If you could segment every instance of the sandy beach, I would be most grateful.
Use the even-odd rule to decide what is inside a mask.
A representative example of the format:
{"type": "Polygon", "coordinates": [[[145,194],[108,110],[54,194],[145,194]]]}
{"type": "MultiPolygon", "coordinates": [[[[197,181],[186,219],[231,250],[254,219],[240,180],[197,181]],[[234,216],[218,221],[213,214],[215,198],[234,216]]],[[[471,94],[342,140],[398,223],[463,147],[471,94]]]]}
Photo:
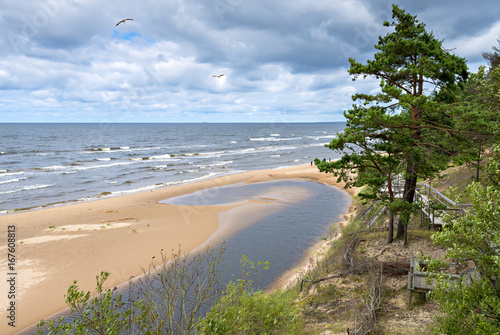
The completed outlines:
{"type": "MultiPolygon", "coordinates": [[[[0,289],[2,293],[0,319],[0,334],[11,334],[35,323],[65,308],[64,295],[75,279],[81,289],[93,291],[95,287],[95,276],[104,270],[111,272],[106,289],[128,281],[131,276],[138,276],[149,266],[153,257],[161,258],[161,250],[177,249],[179,244],[184,251],[192,250],[206,242],[219,228],[219,215],[242,204],[223,206],[187,206],[163,204],[159,201],[201,190],[243,182],[250,183],[293,178],[319,182],[340,187],[333,176],[318,172],[317,167],[308,165],[277,169],[253,171],[223,176],[190,184],[186,184],[140,193],[64,206],[0,216],[0,255],[7,260],[7,239],[9,227],[15,226],[16,241],[15,260],[16,281],[15,298],[16,316],[15,329],[7,325],[9,301],[6,292],[10,291],[6,279],[1,281],[0,289]]],[[[6,276],[9,271],[6,262],[1,262],[0,269],[6,276]]],[[[209,195],[217,198],[217,190],[209,195]]]]}

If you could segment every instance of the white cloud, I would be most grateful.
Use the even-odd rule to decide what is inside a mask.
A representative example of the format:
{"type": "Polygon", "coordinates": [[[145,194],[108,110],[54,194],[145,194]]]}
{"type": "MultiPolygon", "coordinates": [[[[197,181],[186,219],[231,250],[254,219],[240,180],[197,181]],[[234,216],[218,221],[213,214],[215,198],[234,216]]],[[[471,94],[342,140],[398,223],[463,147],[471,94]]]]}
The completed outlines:
{"type": "MultiPolygon", "coordinates": [[[[389,18],[391,2],[304,0],[279,1],[219,0],[219,8],[210,1],[192,0],[153,1],[112,0],[106,1],[29,0],[21,2],[7,1],[2,7],[0,27],[4,33],[0,39],[0,121],[100,121],[95,118],[118,122],[247,121],[271,121],[278,117],[287,121],[334,121],[343,119],[342,111],[352,105],[351,95],[358,91],[368,92],[377,89],[378,83],[373,80],[349,81],[347,57],[354,57],[361,62],[372,58],[378,35],[386,33],[381,22],[389,18]],[[115,23],[124,18],[134,18],[117,27],[115,23]],[[227,74],[219,79],[212,76],[221,73],[227,74]]],[[[425,22],[448,47],[455,47],[457,55],[471,58],[474,67],[481,62],[480,52],[489,51],[496,42],[500,28],[499,18],[490,14],[495,2],[489,0],[474,7],[467,1],[436,3],[429,0],[419,2],[400,0],[400,5],[425,22]]]]}

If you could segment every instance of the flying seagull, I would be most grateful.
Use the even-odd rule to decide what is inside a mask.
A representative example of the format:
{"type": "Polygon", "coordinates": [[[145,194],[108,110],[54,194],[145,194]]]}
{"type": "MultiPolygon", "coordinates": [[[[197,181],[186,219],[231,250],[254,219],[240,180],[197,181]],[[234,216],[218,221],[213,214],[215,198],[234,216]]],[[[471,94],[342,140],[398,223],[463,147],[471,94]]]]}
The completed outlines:
{"type": "Polygon", "coordinates": [[[213,75],[213,77],[222,78],[220,77],[225,76],[225,74],[221,74],[219,75],[213,75]]]}
{"type": "Polygon", "coordinates": [[[134,20],[130,18],[126,18],[128,19],[124,19],[118,22],[115,26],[119,26],[118,25],[125,22],[129,20],[134,20]]]}

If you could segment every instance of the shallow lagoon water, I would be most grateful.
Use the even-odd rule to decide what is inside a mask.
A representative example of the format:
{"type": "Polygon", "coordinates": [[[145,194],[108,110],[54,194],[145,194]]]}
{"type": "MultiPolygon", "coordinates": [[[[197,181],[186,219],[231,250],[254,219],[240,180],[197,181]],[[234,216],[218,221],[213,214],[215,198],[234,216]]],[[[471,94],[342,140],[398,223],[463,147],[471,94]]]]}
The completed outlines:
{"type": "MultiPolygon", "coordinates": [[[[346,214],[351,203],[351,197],[346,192],[332,186],[313,182],[297,180],[281,180],[276,181],[243,185],[236,186],[240,192],[234,190],[238,194],[247,194],[250,199],[259,200],[273,194],[285,196],[275,200],[277,206],[266,208],[267,204],[260,206],[265,213],[258,212],[254,214],[261,217],[255,222],[247,223],[244,217],[242,222],[224,222],[224,212],[221,217],[222,224],[237,225],[245,226],[240,229],[236,228],[236,232],[225,239],[227,247],[223,260],[228,267],[224,274],[224,279],[228,281],[240,274],[242,254],[255,263],[268,261],[270,265],[269,269],[262,272],[254,281],[255,288],[266,289],[281,276],[301,261],[306,251],[318,241],[330,225],[344,220],[341,215],[346,214]]],[[[231,198],[232,190],[225,189],[218,198],[213,200],[212,204],[222,204],[235,199],[231,198]]],[[[251,215],[248,220],[252,221],[251,215]]]]}
{"type": "Polygon", "coordinates": [[[316,243],[327,230],[329,225],[343,220],[341,216],[347,212],[352,200],[347,193],[332,186],[314,182],[290,179],[248,184],[241,183],[204,190],[162,201],[164,203],[189,206],[212,206],[241,204],[242,206],[224,213],[220,216],[221,226],[227,225],[224,230],[234,232],[228,236],[216,231],[210,242],[213,245],[225,240],[227,248],[224,254],[224,265],[228,267],[223,276],[227,282],[240,274],[242,255],[255,263],[268,261],[271,267],[259,275],[254,282],[256,288],[266,289],[282,275],[299,263],[308,249],[316,243]],[[248,216],[236,215],[238,222],[230,215],[232,211],[244,211],[245,206],[253,206],[248,216]]]}

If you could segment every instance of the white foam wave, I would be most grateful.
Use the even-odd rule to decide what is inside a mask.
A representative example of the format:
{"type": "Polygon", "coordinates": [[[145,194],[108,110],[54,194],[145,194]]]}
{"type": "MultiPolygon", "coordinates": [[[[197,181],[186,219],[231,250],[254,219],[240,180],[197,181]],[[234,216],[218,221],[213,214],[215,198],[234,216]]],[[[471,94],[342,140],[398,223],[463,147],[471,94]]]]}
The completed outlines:
{"type": "Polygon", "coordinates": [[[145,151],[158,150],[162,148],[160,147],[153,147],[149,148],[133,148],[129,150],[131,151],[145,151]]]}
{"type": "Polygon", "coordinates": [[[83,152],[88,153],[102,152],[119,151],[132,151],[129,146],[122,146],[118,147],[104,147],[85,149],[85,151],[83,152]]]}
{"type": "Polygon", "coordinates": [[[17,178],[8,180],[0,181],[0,184],[4,184],[8,183],[17,182],[21,180],[28,179],[25,177],[23,178],[17,178]]]}
{"type": "Polygon", "coordinates": [[[327,138],[332,139],[337,137],[337,135],[335,134],[333,135],[316,136],[307,136],[305,137],[311,139],[315,140],[318,140],[327,138]]]}
{"type": "Polygon", "coordinates": [[[50,187],[56,185],[54,184],[48,184],[44,185],[32,185],[24,187],[23,188],[9,191],[0,192],[0,194],[9,194],[16,193],[24,191],[40,189],[50,187]]]}
{"type": "Polygon", "coordinates": [[[2,172],[1,176],[6,176],[21,175],[25,173],[23,171],[17,172],[11,172],[7,173],[7,170],[0,170],[0,172],[2,172]]]}
{"type": "Polygon", "coordinates": [[[302,139],[301,137],[291,138],[285,138],[267,137],[263,137],[261,138],[249,138],[250,141],[272,141],[270,142],[277,141],[285,141],[298,140],[302,139]]]}
{"type": "Polygon", "coordinates": [[[198,166],[202,169],[210,167],[222,166],[227,165],[233,163],[232,159],[231,161],[225,161],[217,162],[212,164],[204,165],[203,165],[198,166]]]}
{"type": "Polygon", "coordinates": [[[266,147],[261,147],[242,149],[230,151],[227,152],[227,154],[238,155],[243,155],[254,152],[269,152],[284,151],[288,151],[293,150],[298,148],[298,146],[268,146],[266,147]]]}
{"type": "Polygon", "coordinates": [[[69,167],[63,166],[55,165],[57,166],[53,166],[43,167],[39,169],[41,170],[50,171],[54,171],[66,169],[69,167]]]}
{"type": "Polygon", "coordinates": [[[160,165],[152,167],[154,170],[159,170],[164,169],[168,167],[168,165],[160,165]]]}
{"type": "Polygon", "coordinates": [[[100,165],[85,166],[79,167],[71,167],[75,170],[80,170],[78,171],[95,169],[103,168],[107,168],[115,166],[128,165],[136,163],[134,162],[118,162],[116,163],[100,165]]]}
{"type": "Polygon", "coordinates": [[[110,158],[98,158],[95,160],[102,161],[109,161],[112,159],[110,158]]]}
{"type": "Polygon", "coordinates": [[[279,134],[271,134],[268,136],[271,136],[276,137],[281,135],[279,134]]]}
{"type": "Polygon", "coordinates": [[[167,154],[163,155],[155,156],[150,157],[150,159],[160,159],[171,158],[171,155],[167,154]]]}

